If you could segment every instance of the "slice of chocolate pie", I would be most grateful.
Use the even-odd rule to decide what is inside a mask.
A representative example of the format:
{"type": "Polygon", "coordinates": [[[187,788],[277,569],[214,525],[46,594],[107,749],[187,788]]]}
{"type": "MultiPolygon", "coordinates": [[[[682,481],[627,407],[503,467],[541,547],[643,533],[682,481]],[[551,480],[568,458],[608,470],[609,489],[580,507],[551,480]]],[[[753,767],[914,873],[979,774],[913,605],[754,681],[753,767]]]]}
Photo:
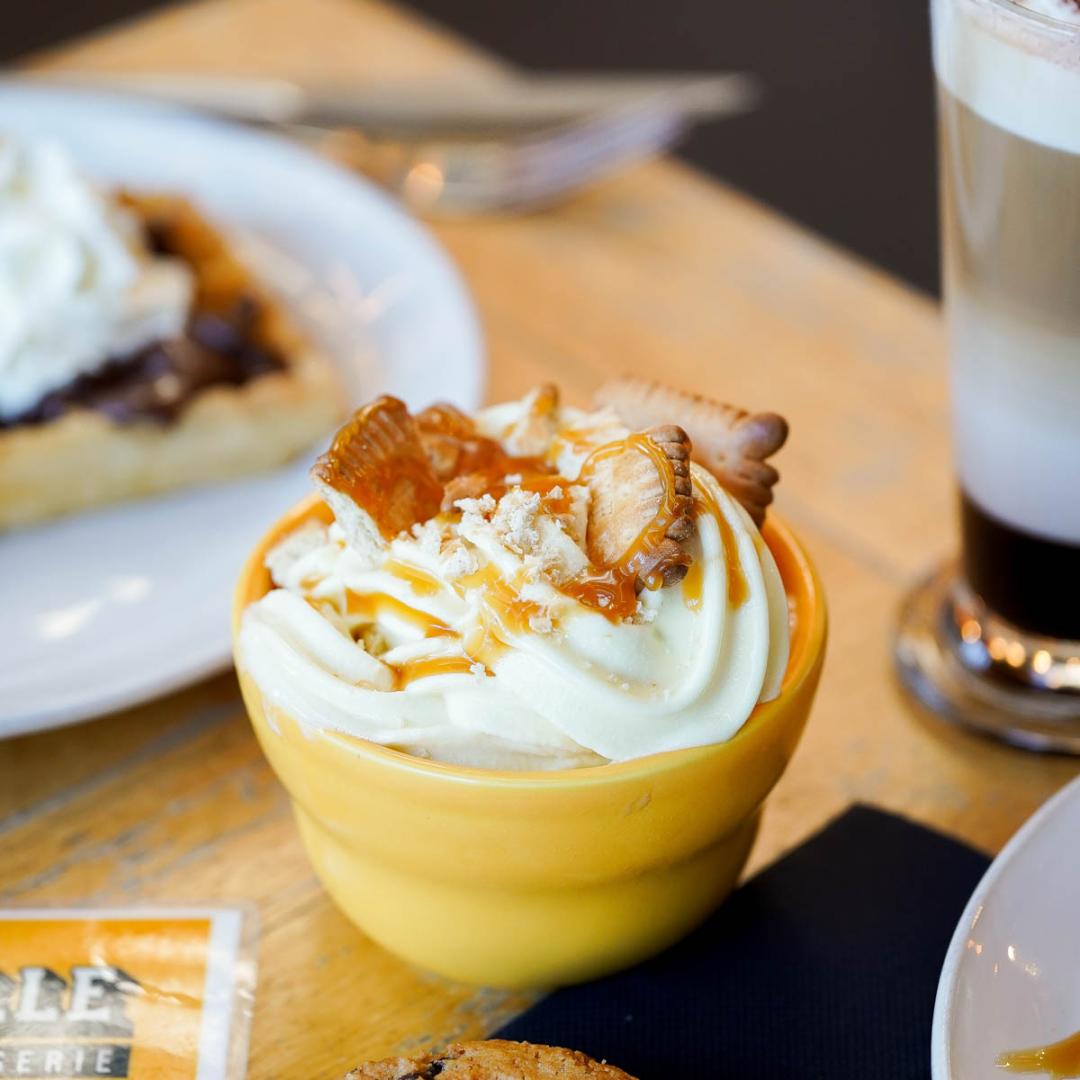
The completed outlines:
{"type": "Polygon", "coordinates": [[[60,149],[46,144],[17,144],[0,138],[0,529],[38,521],[92,506],[198,484],[226,480],[279,465],[330,431],[339,414],[339,385],[328,362],[316,353],[232,251],[226,239],[189,202],[174,196],[136,194],[104,195],[80,177],[60,149]]]}

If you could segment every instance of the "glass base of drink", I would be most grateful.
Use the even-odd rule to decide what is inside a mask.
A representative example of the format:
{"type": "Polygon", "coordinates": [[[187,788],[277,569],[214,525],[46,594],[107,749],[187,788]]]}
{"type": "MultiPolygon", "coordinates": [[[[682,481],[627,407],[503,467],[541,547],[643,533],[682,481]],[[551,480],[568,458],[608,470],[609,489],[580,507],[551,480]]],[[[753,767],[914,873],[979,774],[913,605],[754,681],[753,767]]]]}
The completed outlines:
{"type": "Polygon", "coordinates": [[[928,576],[903,602],[894,645],[894,658],[901,681],[917,700],[944,718],[1026,749],[1080,754],[1080,642],[1043,638],[1020,629],[993,614],[966,585],[952,561],[928,576]]]}

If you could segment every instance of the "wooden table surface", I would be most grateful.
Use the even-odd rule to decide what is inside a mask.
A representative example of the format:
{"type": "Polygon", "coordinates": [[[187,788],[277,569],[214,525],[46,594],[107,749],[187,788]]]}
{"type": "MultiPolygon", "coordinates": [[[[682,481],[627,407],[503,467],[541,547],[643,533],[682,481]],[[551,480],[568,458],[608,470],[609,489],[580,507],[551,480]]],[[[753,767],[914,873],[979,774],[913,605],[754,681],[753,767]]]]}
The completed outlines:
{"type": "MultiPolygon", "coordinates": [[[[639,168],[585,197],[542,214],[439,225],[435,231],[457,262],[477,301],[490,349],[490,399],[517,395],[539,380],[554,379],[577,401],[614,371],[651,375],[789,417],[793,434],[781,457],[780,510],[798,529],[822,572],[831,606],[831,648],[816,707],[796,759],[769,802],[751,871],[796,844],[855,799],[878,803],[994,852],[1041,802],[1077,772],[1077,762],[1012,751],[937,723],[904,700],[890,671],[890,637],[899,597],[915,577],[955,544],[941,326],[931,302],[740,195],[668,160],[639,168]]],[[[524,996],[452,985],[411,969],[371,944],[334,909],[314,878],[301,849],[284,793],[263,761],[229,673],[164,700],[80,726],[0,744],[0,894],[6,904],[254,901],[261,913],[260,963],[249,1076],[333,1078],[361,1057],[489,1030],[528,1001],[524,996]]],[[[358,0],[213,0],[173,9],[37,60],[41,65],[104,69],[208,69],[371,79],[421,72],[482,73],[492,63],[459,41],[394,9],[358,0]]]]}

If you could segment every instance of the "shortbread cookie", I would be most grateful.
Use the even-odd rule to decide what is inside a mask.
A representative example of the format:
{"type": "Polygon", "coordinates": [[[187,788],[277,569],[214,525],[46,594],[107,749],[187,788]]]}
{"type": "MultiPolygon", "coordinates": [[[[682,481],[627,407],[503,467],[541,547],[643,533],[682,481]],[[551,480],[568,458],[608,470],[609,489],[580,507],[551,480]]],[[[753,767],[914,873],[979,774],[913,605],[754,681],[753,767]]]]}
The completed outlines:
{"type": "Polygon", "coordinates": [[[626,1072],[573,1050],[501,1040],[453,1044],[440,1054],[425,1054],[412,1058],[395,1058],[361,1065],[347,1074],[345,1080],[453,1080],[581,1080],[634,1080],[626,1072]]]}
{"type": "Polygon", "coordinates": [[[658,424],[679,424],[689,435],[693,444],[693,459],[714,474],[721,483],[747,510],[759,527],[764,520],[766,509],[773,499],[773,489],[779,478],[779,472],[765,460],[782,447],[787,438],[788,426],[784,418],[774,413],[752,413],[740,408],[642,379],[627,377],[608,381],[594,394],[597,404],[610,407],[630,428],[642,428],[658,424]]]}
{"type": "Polygon", "coordinates": [[[687,433],[675,425],[654,428],[614,445],[610,453],[600,451],[591,459],[583,476],[591,494],[587,535],[588,552],[593,563],[601,567],[615,567],[636,574],[639,589],[648,585],[674,585],[686,575],[691,560],[684,545],[694,532],[692,489],[688,466],[692,448],[687,433]]]}

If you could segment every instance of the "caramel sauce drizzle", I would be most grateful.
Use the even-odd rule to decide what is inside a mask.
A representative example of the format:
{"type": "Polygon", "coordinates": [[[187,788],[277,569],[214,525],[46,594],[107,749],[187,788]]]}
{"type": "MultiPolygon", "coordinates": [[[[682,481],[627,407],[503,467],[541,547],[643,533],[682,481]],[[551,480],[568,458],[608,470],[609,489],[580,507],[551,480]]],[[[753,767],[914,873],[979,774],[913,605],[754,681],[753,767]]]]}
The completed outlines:
{"type": "Polygon", "coordinates": [[[695,502],[695,511],[700,516],[703,507],[711,514],[717,524],[724,550],[727,570],[727,594],[729,605],[737,609],[748,599],[749,587],[739,558],[738,545],[733,529],[710,492],[701,489],[695,502]]]}
{"type": "Polygon", "coordinates": [[[410,563],[394,559],[388,559],[384,564],[384,569],[392,575],[408,583],[413,592],[420,596],[432,596],[437,594],[443,587],[439,579],[421,568],[410,563]]]}
{"type": "Polygon", "coordinates": [[[555,462],[564,451],[574,455],[589,454],[595,445],[598,433],[596,429],[589,427],[580,428],[566,428],[556,434],[547,455],[549,461],[555,462]]]}
{"type": "Polygon", "coordinates": [[[491,481],[492,487],[486,490],[498,499],[509,487],[504,480],[505,475],[519,475],[523,478],[519,485],[525,487],[529,484],[537,485],[536,490],[543,490],[545,482],[551,487],[561,482],[561,478],[555,473],[553,468],[540,458],[514,456],[506,453],[496,441],[478,437],[470,442],[470,449],[463,455],[465,463],[458,475],[477,474],[491,481]],[[497,495],[496,488],[502,488],[497,495]]]}
{"type": "Polygon", "coordinates": [[[521,597],[517,583],[508,582],[490,565],[475,573],[456,580],[452,585],[462,595],[473,588],[483,589],[484,603],[481,609],[479,625],[473,628],[463,640],[463,650],[470,663],[481,663],[490,673],[500,657],[510,649],[508,642],[513,634],[531,631],[530,619],[545,617],[547,613],[542,604],[521,597]]]}
{"type": "Polygon", "coordinates": [[[997,1065],[1007,1071],[1026,1073],[1047,1073],[1054,1080],[1080,1076],[1080,1030],[1074,1034],[1058,1042],[1041,1047],[1007,1052],[1000,1054],[997,1059],[997,1065]]]}
{"type": "MultiPolygon", "coordinates": [[[[661,506],[653,519],[640,533],[615,565],[594,568],[594,572],[563,585],[560,590],[584,604],[600,612],[615,623],[633,615],[637,606],[636,581],[675,518],[676,495],[671,465],[662,449],[642,434],[633,434],[626,438],[598,448],[583,464],[578,481],[586,484],[593,469],[607,457],[623,453],[628,446],[652,459],[664,484],[664,493],[661,506]]],[[[664,565],[649,566],[645,587],[656,589],[662,585],[664,565]]],[[[685,552],[680,551],[669,563],[673,566],[677,558],[687,564],[691,561],[685,552]]]]}
{"type": "Polygon", "coordinates": [[[346,589],[346,613],[368,623],[375,623],[381,615],[393,615],[415,626],[422,631],[424,637],[456,636],[456,632],[428,613],[413,607],[393,597],[382,593],[362,594],[346,589]]]}
{"type": "Polygon", "coordinates": [[[703,562],[699,559],[692,562],[682,583],[683,596],[684,602],[690,610],[697,612],[702,611],[702,603],[704,576],[703,562]]]}
{"type": "MultiPolygon", "coordinates": [[[[346,614],[357,617],[364,623],[375,623],[380,615],[392,614],[420,629],[425,639],[456,636],[456,632],[429,614],[386,594],[360,594],[347,589],[346,594],[346,614]]],[[[420,679],[435,675],[468,673],[475,662],[469,655],[444,655],[432,657],[420,657],[389,666],[394,675],[394,688],[399,690],[420,679]]],[[[398,566],[414,572],[441,588],[438,581],[417,568],[402,563],[398,566]]]]}
{"type": "Polygon", "coordinates": [[[553,513],[568,513],[570,509],[569,497],[564,490],[561,497],[551,498],[551,491],[556,488],[565,489],[569,482],[554,472],[539,459],[504,456],[503,460],[489,466],[463,474],[463,478],[475,484],[476,496],[469,492],[469,497],[478,497],[482,494],[489,494],[497,501],[513,487],[540,494],[548,510],[553,513]],[[521,477],[512,484],[506,481],[506,476],[521,477]]]}
{"type": "Polygon", "coordinates": [[[357,411],[336,435],[330,448],[318,458],[312,468],[312,475],[349,498],[367,511],[385,539],[390,540],[419,520],[425,520],[438,512],[443,492],[419,440],[414,422],[403,403],[395,398],[384,395],[357,411]]]}
{"type": "Polygon", "coordinates": [[[493,487],[483,489],[498,497],[493,489],[502,482],[504,494],[506,487],[502,479],[508,474],[520,474],[524,477],[537,478],[554,474],[554,468],[539,458],[517,457],[507,453],[498,441],[478,433],[471,419],[452,406],[436,405],[422,411],[415,419],[421,438],[427,437],[430,441],[430,451],[444,480],[453,479],[476,474],[478,483],[482,480],[490,483],[493,487]]]}
{"type": "Polygon", "coordinates": [[[564,583],[558,587],[560,591],[585,606],[599,612],[613,622],[618,622],[635,614],[637,607],[636,574],[625,574],[618,566],[564,583]]]}
{"type": "MultiPolygon", "coordinates": [[[[521,597],[515,583],[508,582],[492,565],[454,581],[455,588],[462,593],[478,587],[483,591],[485,616],[484,622],[489,636],[493,636],[505,645],[509,636],[530,631],[530,620],[544,617],[546,613],[542,604],[521,597]]],[[[483,644],[477,643],[481,649],[483,644]]]]}
{"type": "Polygon", "coordinates": [[[449,656],[421,657],[392,666],[395,676],[395,689],[402,689],[417,680],[438,675],[470,673],[475,662],[468,656],[447,655],[449,656]]]}

